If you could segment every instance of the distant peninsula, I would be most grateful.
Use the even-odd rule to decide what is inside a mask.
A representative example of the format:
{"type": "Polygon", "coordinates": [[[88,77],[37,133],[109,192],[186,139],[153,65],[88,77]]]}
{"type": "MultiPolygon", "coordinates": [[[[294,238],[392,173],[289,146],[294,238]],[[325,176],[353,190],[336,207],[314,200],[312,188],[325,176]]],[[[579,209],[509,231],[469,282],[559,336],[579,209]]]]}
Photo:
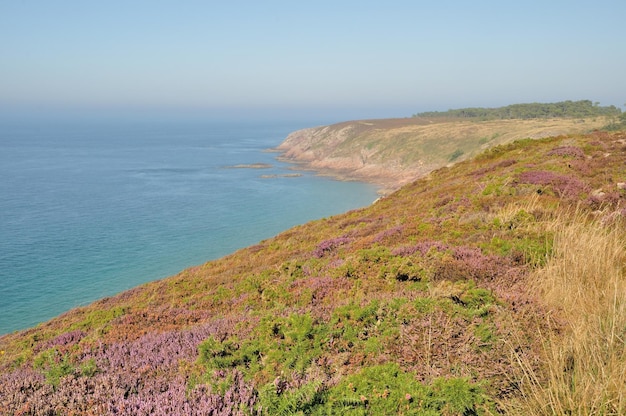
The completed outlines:
{"type": "Polygon", "coordinates": [[[297,164],[299,168],[314,171],[343,180],[357,180],[375,183],[381,187],[381,193],[388,193],[434,170],[474,156],[491,147],[526,138],[535,139],[570,134],[585,133],[605,127],[610,124],[621,115],[621,110],[613,106],[602,107],[588,100],[544,104],[518,104],[494,109],[470,108],[440,112],[420,113],[407,118],[349,121],[326,126],[309,128],[292,132],[276,149],[281,152],[279,160],[297,164]]]}

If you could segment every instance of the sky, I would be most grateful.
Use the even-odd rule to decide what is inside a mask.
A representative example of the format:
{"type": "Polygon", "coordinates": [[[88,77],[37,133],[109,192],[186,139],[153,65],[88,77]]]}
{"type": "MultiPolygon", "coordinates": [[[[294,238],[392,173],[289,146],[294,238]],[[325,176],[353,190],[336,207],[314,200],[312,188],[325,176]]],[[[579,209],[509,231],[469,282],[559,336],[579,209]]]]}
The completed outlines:
{"type": "Polygon", "coordinates": [[[418,112],[467,107],[494,107],[518,103],[589,99],[602,105],[625,106],[626,97],[626,1],[621,0],[431,1],[275,1],[109,0],[105,1],[63,0],[0,0],[0,116],[37,115],[83,115],[231,118],[323,117],[340,121],[350,119],[407,117],[418,112]]]}

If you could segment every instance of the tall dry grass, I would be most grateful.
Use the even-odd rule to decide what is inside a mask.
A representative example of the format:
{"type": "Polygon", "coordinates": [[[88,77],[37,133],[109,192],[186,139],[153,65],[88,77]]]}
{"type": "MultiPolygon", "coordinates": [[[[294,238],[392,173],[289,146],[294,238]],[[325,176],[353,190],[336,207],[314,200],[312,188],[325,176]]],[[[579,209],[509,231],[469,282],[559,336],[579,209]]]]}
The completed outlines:
{"type": "Polygon", "coordinates": [[[626,415],[626,227],[623,221],[613,222],[609,225],[578,211],[572,214],[562,214],[546,225],[554,234],[553,250],[545,266],[534,273],[530,286],[545,300],[551,311],[554,322],[558,322],[560,330],[546,335],[543,351],[543,361],[537,370],[520,356],[517,360],[527,376],[521,385],[522,399],[507,406],[510,414],[539,415],[626,415]]]}

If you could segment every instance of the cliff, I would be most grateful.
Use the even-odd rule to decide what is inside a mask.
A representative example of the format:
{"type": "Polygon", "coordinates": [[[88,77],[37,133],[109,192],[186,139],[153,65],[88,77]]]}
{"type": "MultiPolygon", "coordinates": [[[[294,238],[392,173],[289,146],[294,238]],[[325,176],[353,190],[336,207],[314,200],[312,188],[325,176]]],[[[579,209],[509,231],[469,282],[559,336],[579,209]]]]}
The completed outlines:
{"type": "Polygon", "coordinates": [[[352,121],[301,130],[291,133],[277,149],[282,152],[280,159],[299,164],[302,169],[312,170],[344,180],[359,180],[375,183],[383,187],[383,193],[396,189],[436,169],[471,157],[491,147],[523,138],[538,138],[589,131],[604,126],[607,121],[602,117],[583,119],[560,118],[555,119],[507,120],[493,120],[485,121],[436,117],[414,117],[410,118],[352,121]]]}

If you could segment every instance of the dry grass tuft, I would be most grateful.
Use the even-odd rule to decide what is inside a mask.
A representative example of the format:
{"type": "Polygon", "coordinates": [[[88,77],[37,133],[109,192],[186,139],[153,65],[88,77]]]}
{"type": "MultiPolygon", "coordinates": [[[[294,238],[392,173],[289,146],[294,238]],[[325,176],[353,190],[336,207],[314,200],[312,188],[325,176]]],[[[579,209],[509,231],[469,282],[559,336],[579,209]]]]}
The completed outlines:
{"type": "Polygon", "coordinates": [[[527,377],[522,385],[523,399],[512,406],[511,413],[534,415],[619,415],[626,414],[626,318],[626,277],[624,273],[626,261],[626,230],[623,224],[614,224],[608,228],[580,213],[562,216],[550,224],[555,234],[553,252],[546,266],[534,273],[533,289],[539,293],[553,312],[552,321],[562,329],[546,337],[544,348],[544,361],[540,370],[536,371],[521,357],[517,357],[527,377]]]}

